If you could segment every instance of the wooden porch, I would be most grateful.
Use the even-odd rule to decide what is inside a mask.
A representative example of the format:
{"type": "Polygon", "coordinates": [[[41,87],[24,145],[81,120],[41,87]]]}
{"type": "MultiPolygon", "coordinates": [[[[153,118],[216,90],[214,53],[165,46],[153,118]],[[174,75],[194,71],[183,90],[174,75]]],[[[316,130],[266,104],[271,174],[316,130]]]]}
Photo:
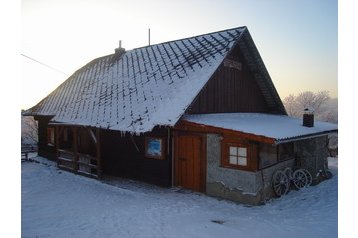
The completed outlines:
{"type": "Polygon", "coordinates": [[[56,152],[56,159],[58,167],[65,170],[75,173],[95,178],[100,178],[102,175],[100,141],[100,128],[95,128],[80,126],[75,126],[61,125],[55,124],[55,128],[56,142],[55,140],[56,152]]]}

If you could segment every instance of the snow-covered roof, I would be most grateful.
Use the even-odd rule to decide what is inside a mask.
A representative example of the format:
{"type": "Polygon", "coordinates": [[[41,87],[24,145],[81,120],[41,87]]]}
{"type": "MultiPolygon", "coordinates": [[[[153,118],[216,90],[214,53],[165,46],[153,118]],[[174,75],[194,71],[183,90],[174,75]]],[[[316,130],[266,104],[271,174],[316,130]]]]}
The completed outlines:
{"type": "Polygon", "coordinates": [[[27,111],[25,115],[34,115],[53,116],[52,122],[90,126],[126,132],[139,133],[150,131],[156,126],[174,126],[231,50],[238,44],[243,48],[252,67],[256,67],[264,73],[259,74],[257,69],[253,69],[259,85],[268,105],[285,113],[280,99],[268,75],[261,59],[246,27],[240,27],[226,30],[193,37],[139,48],[127,51],[123,55],[114,54],[95,59],[77,71],[55,90],[35,106],[27,111]],[[252,57],[259,61],[258,65],[253,63],[252,57]]]}
{"type": "Polygon", "coordinates": [[[186,115],[182,118],[187,121],[202,125],[204,125],[231,130],[274,139],[275,143],[281,143],[297,139],[317,136],[326,133],[336,132],[338,128],[337,124],[317,121],[314,122],[314,127],[308,127],[302,126],[302,120],[283,115],[278,115],[259,113],[220,113],[216,114],[206,114],[186,115]]]}

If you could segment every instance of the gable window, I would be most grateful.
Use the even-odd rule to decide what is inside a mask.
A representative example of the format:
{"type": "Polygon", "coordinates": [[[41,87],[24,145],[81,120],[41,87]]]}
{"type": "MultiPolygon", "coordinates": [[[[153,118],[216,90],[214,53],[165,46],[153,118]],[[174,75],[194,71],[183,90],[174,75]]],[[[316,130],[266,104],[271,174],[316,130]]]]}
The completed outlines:
{"type": "Polygon", "coordinates": [[[50,146],[54,146],[55,144],[55,128],[51,127],[47,128],[47,144],[50,146]]]}
{"type": "Polygon", "coordinates": [[[252,166],[254,166],[250,160],[250,148],[249,144],[248,144],[241,142],[222,140],[222,147],[221,166],[224,167],[238,169],[249,170],[253,169],[252,166]]]}

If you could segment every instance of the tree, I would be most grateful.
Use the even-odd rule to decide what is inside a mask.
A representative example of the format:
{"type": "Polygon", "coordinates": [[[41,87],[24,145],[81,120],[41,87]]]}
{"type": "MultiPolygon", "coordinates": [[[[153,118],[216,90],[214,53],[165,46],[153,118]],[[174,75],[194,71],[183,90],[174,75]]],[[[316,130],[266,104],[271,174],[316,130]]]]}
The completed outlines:
{"type": "Polygon", "coordinates": [[[21,144],[34,145],[36,145],[38,140],[38,125],[34,118],[29,116],[22,116],[21,114],[21,144]]]}
{"type": "Polygon", "coordinates": [[[335,118],[339,116],[333,115],[332,111],[326,104],[330,98],[328,91],[320,91],[315,93],[310,91],[307,91],[300,93],[296,96],[291,94],[285,98],[283,102],[285,106],[287,112],[289,116],[297,118],[301,117],[305,108],[313,108],[315,115],[315,117],[321,120],[326,121],[335,122],[335,118]]]}

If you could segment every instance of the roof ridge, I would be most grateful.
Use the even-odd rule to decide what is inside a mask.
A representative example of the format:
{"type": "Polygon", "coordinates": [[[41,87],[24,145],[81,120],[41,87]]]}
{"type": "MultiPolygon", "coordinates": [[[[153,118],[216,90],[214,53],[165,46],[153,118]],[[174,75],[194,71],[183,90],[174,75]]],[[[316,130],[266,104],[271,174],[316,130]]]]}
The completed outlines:
{"type": "Polygon", "coordinates": [[[206,33],[194,36],[187,37],[179,39],[167,41],[155,44],[153,44],[136,48],[134,48],[130,50],[127,51],[130,51],[140,49],[153,46],[158,45],[169,43],[175,42],[177,41],[181,41],[185,40],[202,36],[209,35],[216,33],[219,33],[233,30],[242,28],[243,30],[247,30],[247,26],[239,26],[241,27],[236,27],[228,29],[206,33]]]}

